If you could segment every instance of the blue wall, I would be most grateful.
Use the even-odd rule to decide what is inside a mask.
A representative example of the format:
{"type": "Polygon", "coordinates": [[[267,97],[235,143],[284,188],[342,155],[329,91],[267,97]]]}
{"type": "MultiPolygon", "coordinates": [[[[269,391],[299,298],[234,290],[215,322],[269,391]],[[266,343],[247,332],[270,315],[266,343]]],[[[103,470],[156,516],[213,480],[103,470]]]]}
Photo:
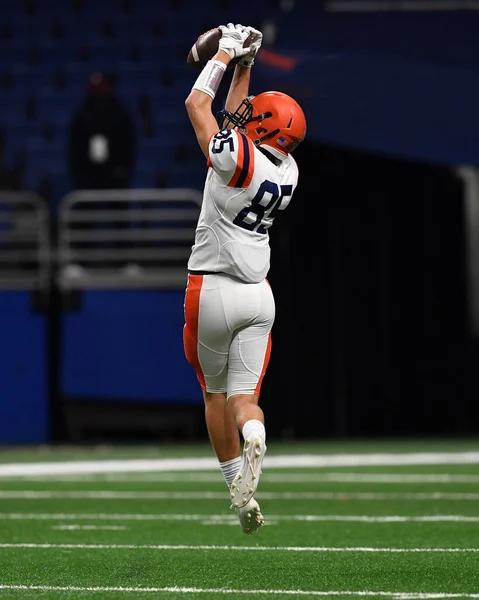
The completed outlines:
{"type": "Polygon", "coordinates": [[[48,367],[47,342],[47,323],[45,315],[33,313],[31,309],[31,294],[25,291],[13,292],[0,292],[0,358],[1,362],[0,373],[0,443],[47,443],[49,436],[48,367]]]}
{"type": "Polygon", "coordinates": [[[183,343],[183,330],[184,318],[183,309],[184,291],[143,291],[119,290],[115,291],[85,291],[81,297],[81,307],[78,312],[66,313],[63,318],[61,380],[62,393],[69,398],[174,402],[202,402],[201,390],[193,370],[184,358],[183,343]]]}
{"type": "Polygon", "coordinates": [[[80,399],[140,401],[166,403],[202,403],[202,394],[195,373],[184,357],[183,344],[183,311],[184,291],[144,291],[119,290],[115,291],[87,291],[81,294],[81,306],[76,312],[64,312],[62,320],[60,357],[48,356],[49,323],[47,315],[33,312],[31,306],[32,300],[30,292],[0,292],[0,358],[0,443],[45,443],[49,441],[50,421],[49,361],[59,361],[62,395],[73,401],[80,399]]]}
{"type": "Polygon", "coordinates": [[[301,101],[307,114],[309,139],[391,155],[431,162],[450,164],[477,164],[479,160],[479,12],[347,14],[320,12],[316,9],[299,6],[295,11],[278,18],[279,28],[275,50],[299,59],[294,71],[285,71],[264,65],[254,74],[255,85],[287,90],[301,101]]]}

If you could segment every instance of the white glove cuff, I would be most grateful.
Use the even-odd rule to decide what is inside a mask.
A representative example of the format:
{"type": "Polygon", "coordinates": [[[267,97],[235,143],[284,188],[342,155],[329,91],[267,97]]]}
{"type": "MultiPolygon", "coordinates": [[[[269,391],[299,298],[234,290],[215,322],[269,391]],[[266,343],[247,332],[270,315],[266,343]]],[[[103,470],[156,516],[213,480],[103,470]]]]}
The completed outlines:
{"type": "Polygon", "coordinates": [[[226,69],[226,64],[217,60],[209,60],[201,72],[192,88],[204,92],[214,99],[226,69]]]}
{"type": "Polygon", "coordinates": [[[220,41],[218,49],[223,51],[229,55],[231,60],[232,59],[235,58],[235,51],[233,48],[225,47],[222,46],[221,41],[220,41]]]}

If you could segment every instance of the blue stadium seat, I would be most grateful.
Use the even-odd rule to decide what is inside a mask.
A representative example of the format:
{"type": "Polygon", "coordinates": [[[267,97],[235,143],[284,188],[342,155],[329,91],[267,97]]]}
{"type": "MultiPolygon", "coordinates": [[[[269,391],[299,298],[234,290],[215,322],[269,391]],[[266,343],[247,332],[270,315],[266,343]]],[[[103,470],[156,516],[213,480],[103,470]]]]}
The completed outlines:
{"type": "Polygon", "coordinates": [[[30,123],[23,118],[15,122],[6,120],[3,129],[5,136],[5,161],[12,167],[20,157],[21,153],[23,153],[28,143],[29,139],[40,136],[40,132],[37,127],[36,123],[30,123]]]}
{"type": "Polygon", "coordinates": [[[207,172],[207,168],[205,163],[199,155],[199,160],[182,165],[169,165],[167,172],[167,183],[168,187],[177,188],[184,188],[203,189],[204,184],[207,172]]]}
{"type": "Polygon", "coordinates": [[[173,152],[171,143],[167,140],[141,140],[138,149],[141,164],[147,165],[146,169],[155,172],[166,167],[173,162],[173,152]]]}
{"type": "Polygon", "coordinates": [[[27,144],[33,133],[28,133],[22,132],[18,135],[8,135],[6,142],[6,159],[11,166],[22,156],[26,149],[27,144]]]}
{"type": "Polygon", "coordinates": [[[10,14],[8,15],[16,14],[23,11],[20,10],[22,8],[18,0],[4,0],[0,5],[0,14],[10,14]]]}
{"type": "Polygon", "coordinates": [[[90,55],[90,59],[89,64],[92,65],[93,70],[105,70],[118,69],[119,66],[128,59],[128,53],[131,46],[123,42],[119,43],[115,41],[107,42],[104,40],[100,40],[89,44],[88,47],[90,55]]]}
{"type": "Polygon", "coordinates": [[[121,92],[115,91],[116,95],[119,101],[126,110],[129,111],[130,115],[134,121],[137,125],[139,127],[142,121],[142,117],[139,113],[138,100],[138,92],[134,89],[125,89],[121,92]]]}
{"type": "MultiPolygon", "coordinates": [[[[119,0],[103,0],[99,2],[96,0],[84,0],[82,4],[84,8],[83,12],[79,13],[74,13],[70,10],[65,12],[66,17],[68,15],[75,17],[79,15],[83,18],[87,18],[91,20],[96,20],[99,18],[110,18],[116,14],[122,14],[121,3],[119,0]]],[[[56,0],[45,0],[45,1],[55,5],[56,0]]],[[[137,0],[134,0],[131,4],[136,5],[137,0]]]]}
{"type": "Polygon", "coordinates": [[[64,93],[73,97],[77,97],[79,102],[82,99],[86,91],[89,78],[91,74],[98,70],[95,67],[89,64],[84,64],[77,62],[65,62],[63,66],[63,71],[65,75],[65,88],[64,93]]]}
{"type": "Polygon", "coordinates": [[[35,95],[42,88],[51,85],[53,73],[42,68],[29,66],[25,64],[18,64],[11,70],[12,84],[12,92],[21,97],[30,97],[35,95]]]}
{"type": "Polygon", "coordinates": [[[49,123],[59,125],[68,123],[71,117],[77,98],[64,95],[58,95],[42,94],[37,97],[36,102],[36,119],[41,124],[45,124],[49,123]]]}
{"type": "MultiPolygon", "coordinates": [[[[127,43],[134,41],[138,41],[140,42],[152,36],[152,23],[151,19],[141,20],[135,20],[128,16],[123,19],[117,17],[110,20],[111,28],[111,38],[106,38],[105,41],[112,40],[121,41],[127,43]]],[[[99,23],[98,31],[102,32],[102,23],[99,23]]]]}
{"type": "Polygon", "coordinates": [[[2,95],[0,98],[0,108],[1,122],[2,126],[13,123],[17,124],[25,122],[25,104],[23,100],[13,95],[2,95]]]}
{"type": "Polygon", "coordinates": [[[118,88],[123,88],[128,87],[137,90],[139,94],[143,93],[147,93],[155,82],[156,76],[156,70],[150,66],[138,65],[134,65],[126,61],[119,64],[119,75],[117,84],[118,88]]]}
{"type": "Polygon", "coordinates": [[[25,186],[30,189],[37,189],[44,176],[51,176],[64,175],[67,169],[67,155],[65,143],[49,143],[42,140],[29,140],[26,146],[26,155],[25,186]]]}
{"type": "Polygon", "coordinates": [[[175,62],[179,61],[179,57],[178,50],[172,41],[167,39],[162,38],[157,40],[155,39],[145,40],[139,45],[141,56],[140,60],[142,64],[151,68],[160,69],[163,67],[174,67],[175,62]]]}
{"type": "Polygon", "coordinates": [[[57,40],[53,41],[49,40],[47,41],[43,42],[39,51],[40,53],[41,64],[47,67],[52,66],[56,68],[62,67],[66,61],[71,62],[77,60],[78,52],[81,44],[74,42],[71,40],[67,43],[63,40],[57,40]]]}
{"type": "MultiPolygon", "coordinates": [[[[151,107],[153,115],[164,113],[183,115],[185,114],[184,100],[186,99],[186,95],[184,96],[180,95],[174,88],[173,90],[167,89],[162,89],[161,92],[151,96],[151,107]]],[[[154,89],[158,90],[158,86],[154,89]]]]}
{"type": "MultiPolygon", "coordinates": [[[[12,26],[12,39],[2,41],[2,64],[11,74],[11,91],[0,96],[0,108],[3,122],[8,122],[7,139],[8,156],[12,159],[21,149],[26,149],[28,185],[37,184],[43,173],[52,173],[59,194],[68,187],[65,178],[65,148],[69,122],[74,111],[83,100],[89,75],[99,69],[117,75],[116,93],[131,112],[137,127],[140,147],[134,184],[149,187],[154,184],[156,172],[174,161],[175,148],[183,144],[197,144],[184,107],[184,101],[195,78],[195,72],[187,66],[184,51],[204,28],[204,23],[198,23],[196,1],[182,0],[182,11],[175,12],[170,2],[153,3],[149,0],[135,0],[132,4],[132,14],[125,14],[118,0],[84,0],[84,11],[77,13],[72,10],[73,3],[54,0],[39,0],[37,13],[30,15],[26,13],[24,2],[19,0],[1,0],[0,5],[1,21],[12,26]],[[152,139],[144,140],[145,122],[139,101],[141,94],[151,97],[151,121],[152,139]],[[35,97],[36,112],[26,119],[25,102],[35,97]],[[41,139],[46,124],[53,139],[49,143],[41,139]],[[90,52],[80,61],[79,50],[87,48],[90,52]],[[31,48],[37,49],[37,62],[32,61],[31,48]],[[60,72],[64,74],[63,88],[56,87],[63,82],[57,77],[60,72]],[[165,72],[171,70],[171,77],[165,77],[165,72]],[[136,56],[132,48],[141,50],[136,56]]],[[[185,182],[180,167],[170,170],[171,181],[185,182]]],[[[205,4],[219,12],[219,0],[204,0],[205,4]]],[[[199,152],[198,160],[201,165],[201,187],[204,179],[204,165],[199,152]]],[[[187,178],[195,180],[195,168],[187,172],[187,178]]]]}
{"type": "Polygon", "coordinates": [[[148,165],[139,164],[141,165],[135,170],[132,180],[132,188],[145,189],[150,189],[156,187],[156,171],[152,170],[148,165]]]}
{"type": "Polygon", "coordinates": [[[6,41],[2,41],[2,65],[5,69],[9,70],[17,64],[26,64],[31,54],[31,46],[25,40],[8,40],[6,41]]]}
{"type": "Polygon", "coordinates": [[[28,15],[10,12],[3,17],[2,21],[10,24],[14,32],[14,39],[30,41],[34,39],[38,40],[49,32],[54,21],[54,17],[45,11],[40,11],[34,15],[28,15]]]}

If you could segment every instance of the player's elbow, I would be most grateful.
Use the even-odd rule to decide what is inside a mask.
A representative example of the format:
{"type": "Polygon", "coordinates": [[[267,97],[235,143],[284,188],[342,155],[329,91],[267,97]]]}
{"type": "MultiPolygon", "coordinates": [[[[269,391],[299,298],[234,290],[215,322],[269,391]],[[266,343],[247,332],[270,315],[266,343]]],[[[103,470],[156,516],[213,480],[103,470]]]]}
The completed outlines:
{"type": "Polygon", "coordinates": [[[211,111],[211,104],[212,100],[210,96],[204,93],[200,92],[196,90],[192,90],[188,96],[185,101],[185,106],[187,111],[190,115],[194,113],[200,113],[204,111],[211,111]]]}
{"type": "Polygon", "coordinates": [[[192,112],[194,112],[194,108],[195,104],[190,94],[186,99],[185,102],[185,107],[188,114],[191,115],[192,112]]]}
{"type": "Polygon", "coordinates": [[[186,102],[185,105],[188,116],[190,121],[193,126],[197,123],[199,118],[198,116],[198,112],[196,108],[193,104],[186,102]]]}
{"type": "Polygon", "coordinates": [[[187,100],[185,105],[190,121],[194,127],[200,126],[203,121],[204,123],[206,111],[200,106],[193,102],[187,100]]]}

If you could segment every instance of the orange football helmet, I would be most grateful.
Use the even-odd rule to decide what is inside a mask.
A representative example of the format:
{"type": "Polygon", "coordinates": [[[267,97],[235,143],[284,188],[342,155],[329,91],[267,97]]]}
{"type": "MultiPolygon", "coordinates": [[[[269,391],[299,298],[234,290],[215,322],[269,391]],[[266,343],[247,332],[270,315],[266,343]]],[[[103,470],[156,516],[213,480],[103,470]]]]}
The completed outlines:
{"type": "Polygon", "coordinates": [[[286,154],[293,151],[306,136],[306,120],[303,110],[295,100],[286,94],[274,91],[269,91],[245,99],[234,113],[224,110],[219,115],[223,120],[221,127],[236,127],[250,138],[255,145],[268,145],[286,154]]]}

